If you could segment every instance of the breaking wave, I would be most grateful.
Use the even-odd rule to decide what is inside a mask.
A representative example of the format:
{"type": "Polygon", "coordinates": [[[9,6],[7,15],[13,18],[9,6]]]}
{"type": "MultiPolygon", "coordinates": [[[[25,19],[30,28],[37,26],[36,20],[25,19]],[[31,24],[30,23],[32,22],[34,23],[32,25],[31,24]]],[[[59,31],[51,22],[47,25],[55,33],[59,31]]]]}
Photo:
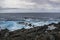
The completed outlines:
{"type": "Polygon", "coordinates": [[[0,29],[6,29],[7,27],[8,30],[13,31],[19,29],[25,28],[26,29],[33,28],[31,25],[31,28],[28,24],[34,25],[35,27],[40,26],[42,26],[47,25],[52,23],[56,23],[60,22],[60,19],[56,19],[50,18],[48,19],[44,18],[40,19],[36,19],[28,18],[29,19],[24,19],[20,21],[0,21],[0,29]],[[24,21],[23,22],[23,20],[24,20],[24,21]]]}

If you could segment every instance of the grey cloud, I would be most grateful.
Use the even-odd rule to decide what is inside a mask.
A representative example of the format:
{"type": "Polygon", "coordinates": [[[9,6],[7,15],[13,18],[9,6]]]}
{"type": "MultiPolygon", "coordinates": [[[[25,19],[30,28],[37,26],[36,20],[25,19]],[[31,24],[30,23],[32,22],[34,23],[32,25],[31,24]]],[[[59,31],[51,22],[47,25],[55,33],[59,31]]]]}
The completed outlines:
{"type": "MultiPolygon", "coordinates": [[[[19,5],[19,7],[25,7],[25,10],[24,10],[24,8],[20,9],[21,10],[23,9],[25,13],[25,10],[28,10],[32,12],[32,11],[37,11],[38,12],[38,11],[60,11],[59,7],[60,8],[60,2],[54,2],[54,1],[50,1],[50,0],[20,0],[20,1],[25,1],[26,4],[25,4],[22,6],[22,5],[19,5]],[[30,9],[33,9],[33,10],[30,10],[30,9]],[[33,5],[32,5],[33,4],[33,5]],[[27,8],[28,8],[28,9],[27,8]],[[37,10],[38,9],[38,10],[37,10]]],[[[2,5],[4,6],[3,4],[1,4],[2,2],[6,0],[0,0],[0,8],[2,8],[2,5]]],[[[18,5],[15,5],[18,6],[18,5]]],[[[58,0],[57,0],[58,1],[58,0]]],[[[8,7],[9,7],[9,6],[8,7]]]]}

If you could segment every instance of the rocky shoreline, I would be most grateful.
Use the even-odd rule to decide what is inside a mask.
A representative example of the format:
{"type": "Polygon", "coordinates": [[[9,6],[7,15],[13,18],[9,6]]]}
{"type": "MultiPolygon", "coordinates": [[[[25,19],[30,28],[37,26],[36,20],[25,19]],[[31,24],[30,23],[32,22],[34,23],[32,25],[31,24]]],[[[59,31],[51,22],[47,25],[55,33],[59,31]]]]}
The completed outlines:
{"type": "Polygon", "coordinates": [[[60,40],[60,22],[57,24],[53,23],[48,25],[40,26],[28,29],[24,29],[24,28],[18,30],[12,31],[11,32],[7,29],[1,30],[0,33],[0,40],[60,40]],[[54,27],[52,29],[48,29],[51,27],[54,27]]]}

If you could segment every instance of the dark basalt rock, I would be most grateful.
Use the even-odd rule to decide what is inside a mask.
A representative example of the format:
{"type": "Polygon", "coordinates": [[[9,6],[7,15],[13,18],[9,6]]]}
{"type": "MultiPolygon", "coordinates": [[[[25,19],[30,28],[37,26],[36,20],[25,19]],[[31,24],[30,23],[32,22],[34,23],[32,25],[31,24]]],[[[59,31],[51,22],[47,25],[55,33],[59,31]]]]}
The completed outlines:
{"type": "MultiPolygon", "coordinates": [[[[36,27],[28,29],[25,29],[23,28],[19,30],[12,31],[10,32],[9,30],[5,29],[0,31],[0,40],[60,40],[60,23],[56,24],[52,23],[52,24],[41,26],[36,27]],[[53,25],[58,28],[51,30],[46,30],[48,27],[49,26],[51,25],[53,25]]],[[[28,25],[31,26],[31,25],[32,24],[28,25]]]]}

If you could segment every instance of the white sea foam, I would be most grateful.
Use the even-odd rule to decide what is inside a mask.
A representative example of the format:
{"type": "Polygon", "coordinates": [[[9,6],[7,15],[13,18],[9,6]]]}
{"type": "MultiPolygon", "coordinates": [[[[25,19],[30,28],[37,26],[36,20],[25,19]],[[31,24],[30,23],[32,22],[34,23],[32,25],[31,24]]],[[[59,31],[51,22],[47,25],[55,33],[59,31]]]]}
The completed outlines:
{"type": "MultiPolygon", "coordinates": [[[[32,27],[28,26],[28,24],[29,23],[35,26],[42,26],[47,25],[53,23],[58,23],[60,21],[58,20],[49,20],[45,21],[47,20],[40,21],[42,20],[35,21],[37,20],[27,19],[23,22],[26,22],[27,24],[27,25],[23,24],[20,24],[16,23],[20,21],[0,21],[0,29],[5,29],[6,28],[11,31],[13,31],[19,29],[26,28],[24,29],[34,28],[31,26],[32,27]]],[[[49,27],[50,29],[50,26],[49,27]]]]}
{"type": "Polygon", "coordinates": [[[48,26],[48,29],[46,30],[52,30],[56,28],[54,25],[48,26]]]}

